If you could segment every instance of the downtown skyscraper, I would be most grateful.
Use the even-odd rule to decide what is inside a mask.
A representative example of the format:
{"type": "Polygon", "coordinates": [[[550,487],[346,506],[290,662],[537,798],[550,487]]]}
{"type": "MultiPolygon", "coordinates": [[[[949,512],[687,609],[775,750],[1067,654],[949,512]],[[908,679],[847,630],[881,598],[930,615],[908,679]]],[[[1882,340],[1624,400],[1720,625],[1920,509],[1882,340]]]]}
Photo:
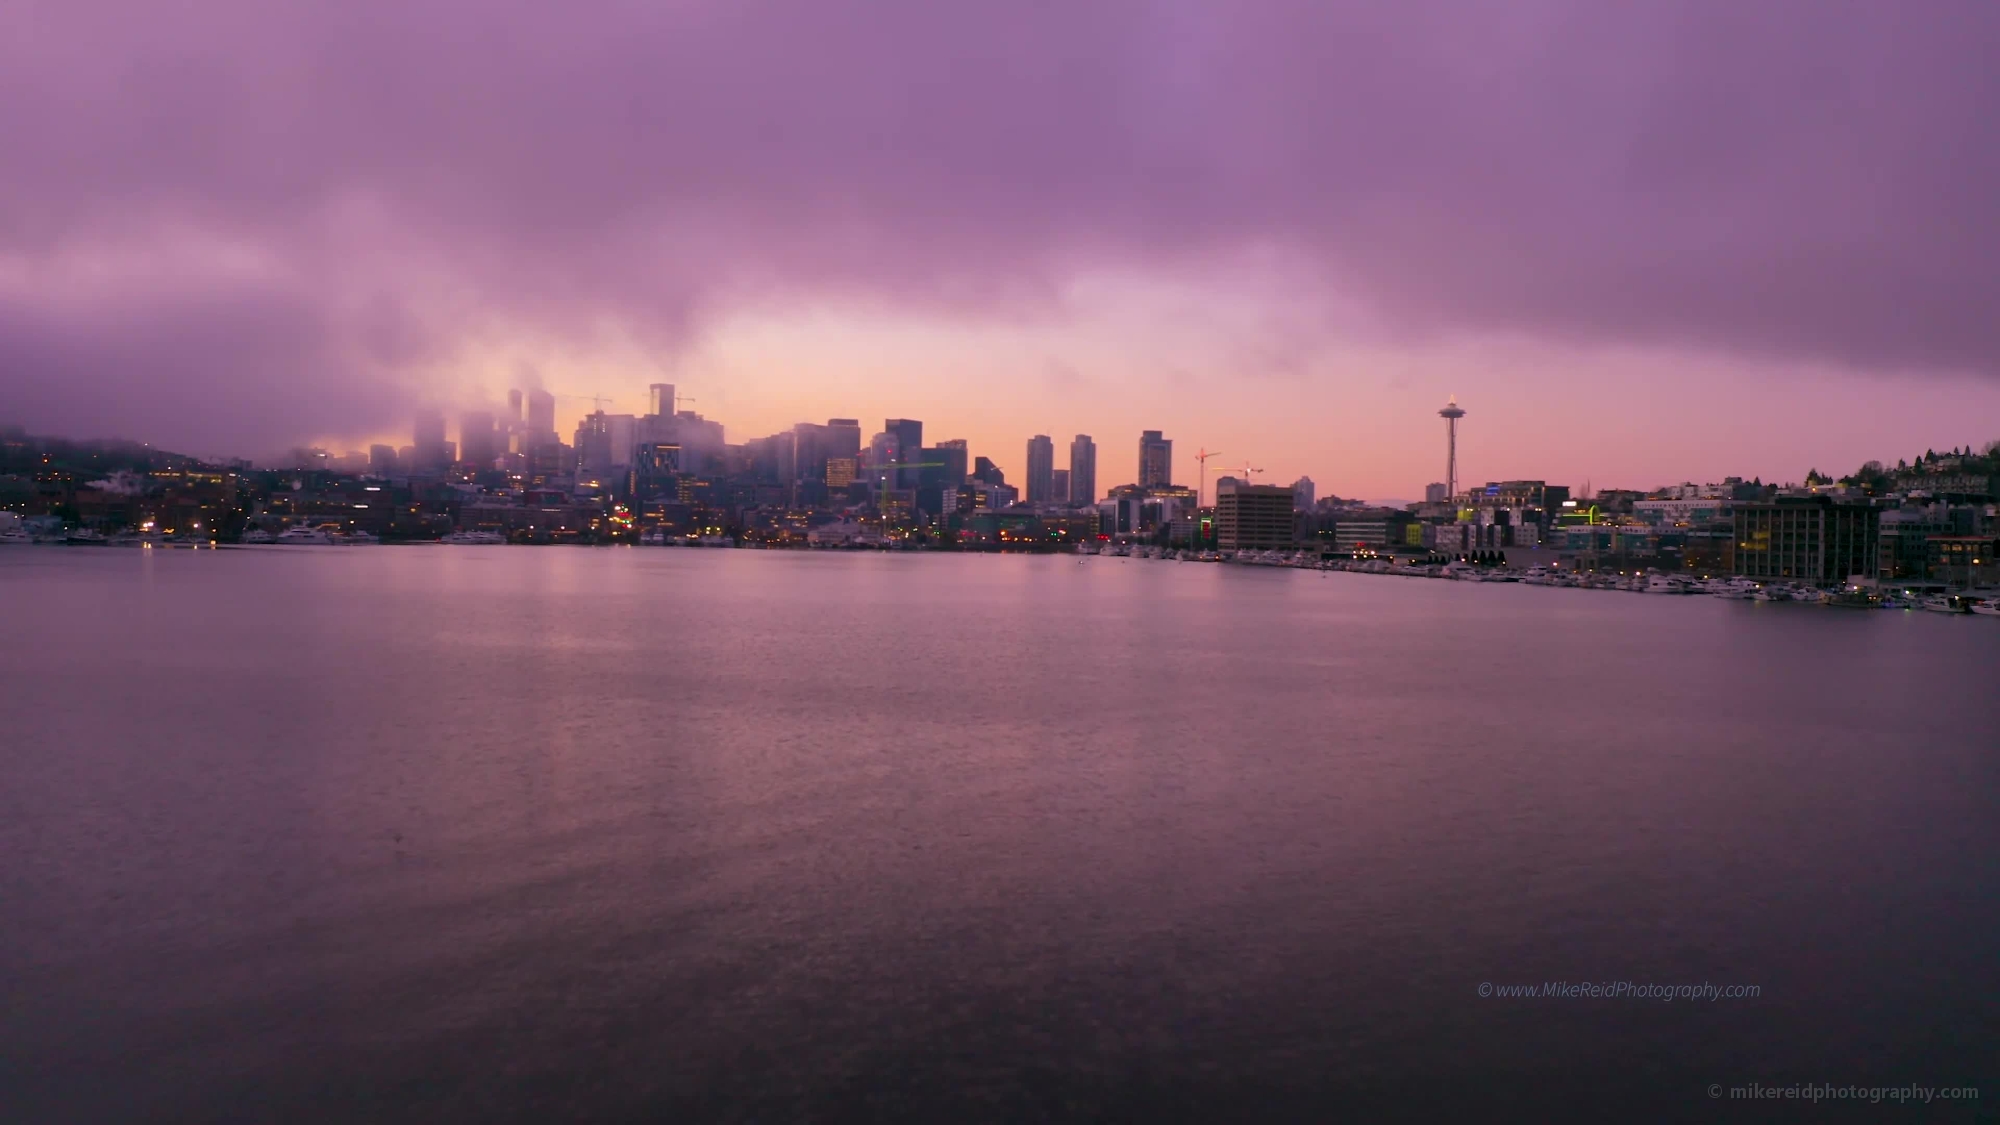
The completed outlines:
{"type": "Polygon", "coordinates": [[[1097,490],[1095,464],[1096,450],[1094,442],[1089,435],[1077,434],[1070,445],[1067,501],[1073,505],[1086,505],[1096,502],[1097,490]]]}
{"type": "Polygon", "coordinates": [[[1035,435],[1027,442],[1026,459],[1026,498],[1029,503],[1049,503],[1059,499],[1067,502],[1067,497],[1056,498],[1053,494],[1052,474],[1054,465],[1054,450],[1052,440],[1046,435],[1035,435]]]}
{"type": "Polygon", "coordinates": [[[1139,442],[1137,483],[1141,488],[1168,485],[1172,483],[1172,441],[1164,438],[1161,431],[1149,430],[1142,432],[1139,442]]]}

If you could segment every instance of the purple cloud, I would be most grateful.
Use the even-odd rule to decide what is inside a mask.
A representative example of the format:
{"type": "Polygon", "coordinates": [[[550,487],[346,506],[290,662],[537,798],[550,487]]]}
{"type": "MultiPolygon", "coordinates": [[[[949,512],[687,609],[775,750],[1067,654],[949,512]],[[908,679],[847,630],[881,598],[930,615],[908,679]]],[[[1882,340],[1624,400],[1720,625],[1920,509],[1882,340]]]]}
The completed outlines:
{"type": "Polygon", "coordinates": [[[174,433],[218,442],[245,426],[274,438],[378,424],[416,395],[408,373],[462,341],[511,331],[584,338],[609,321],[667,347],[740,305],[828,293],[872,295],[953,316],[1036,306],[1078,269],[1196,270],[1212,256],[1246,246],[1279,247],[1394,334],[1505,332],[1560,342],[1690,348],[1886,371],[2000,372],[1999,155],[1987,124],[2000,112],[2000,10],[1986,3],[1437,3],[881,3],[418,0],[131,2],[19,0],[0,14],[0,380],[31,422],[85,431],[113,393],[174,433]],[[176,276],[177,248],[211,243],[256,260],[256,272],[176,276]]]}

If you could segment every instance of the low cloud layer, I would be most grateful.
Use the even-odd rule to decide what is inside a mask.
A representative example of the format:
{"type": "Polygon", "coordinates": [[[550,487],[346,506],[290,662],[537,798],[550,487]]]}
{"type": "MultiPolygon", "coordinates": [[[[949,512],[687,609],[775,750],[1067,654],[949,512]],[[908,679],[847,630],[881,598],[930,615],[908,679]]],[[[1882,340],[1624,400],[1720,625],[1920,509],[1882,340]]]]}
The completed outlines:
{"type": "Polygon", "coordinates": [[[1549,342],[1685,349],[1884,372],[2000,374],[2000,149],[1989,137],[2000,108],[2000,9],[1985,3],[1403,3],[935,3],[409,0],[17,1],[0,11],[0,411],[44,428],[164,437],[205,448],[266,448],[313,433],[367,432],[396,420],[465,348],[526,338],[584,345],[608,331],[672,349],[730,311],[840,295],[888,301],[925,316],[976,317],[1043,309],[1068,278],[1097,268],[1200,276],[1205,263],[1249,249],[1288,261],[1307,291],[1366,313],[1371,332],[1413,340],[1502,332],[1549,342]]]}

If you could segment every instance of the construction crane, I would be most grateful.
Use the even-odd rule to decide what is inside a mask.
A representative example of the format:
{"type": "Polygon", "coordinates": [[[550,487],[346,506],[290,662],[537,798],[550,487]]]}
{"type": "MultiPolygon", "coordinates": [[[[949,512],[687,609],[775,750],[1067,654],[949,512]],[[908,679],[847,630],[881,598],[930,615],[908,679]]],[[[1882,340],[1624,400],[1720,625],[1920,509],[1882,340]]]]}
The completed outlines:
{"type": "Polygon", "coordinates": [[[615,405],[615,400],[605,396],[595,395],[590,396],[566,394],[556,394],[555,398],[579,401],[588,401],[592,403],[596,411],[602,412],[607,405],[615,405]]]}
{"type": "Polygon", "coordinates": [[[943,468],[948,466],[945,462],[908,462],[892,461],[885,465],[870,467],[868,471],[878,476],[878,511],[886,511],[886,497],[889,490],[889,479],[900,475],[900,470],[919,470],[932,467],[943,468]]]}
{"type": "Polygon", "coordinates": [[[1243,479],[1247,482],[1253,482],[1254,475],[1266,471],[1261,468],[1253,467],[1247,461],[1241,469],[1234,469],[1232,466],[1232,471],[1237,471],[1243,473],[1243,479]]]}
{"type": "Polygon", "coordinates": [[[1203,505],[1205,494],[1206,463],[1211,457],[1218,456],[1219,452],[1208,451],[1203,448],[1197,451],[1195,458],[1200,466],[1198,486],[1197,503],[1198,508],[1203,505]]]}

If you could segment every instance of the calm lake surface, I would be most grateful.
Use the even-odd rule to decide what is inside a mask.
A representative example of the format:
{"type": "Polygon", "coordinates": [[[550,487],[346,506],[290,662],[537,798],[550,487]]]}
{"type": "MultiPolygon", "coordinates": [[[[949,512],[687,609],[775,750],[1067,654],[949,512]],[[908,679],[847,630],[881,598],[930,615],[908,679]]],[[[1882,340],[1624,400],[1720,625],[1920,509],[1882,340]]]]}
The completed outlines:
{"type": "MultiPolygon", "coordinates": [[[[0,552],[0,1116],[10,1121],[408,1121],[1293,1118],[1526,1108],[1586,1097],[1621,1119],[1766,1120],[1775,1108],[1713,1102],[1710,1083],[1986,1084],[1989,1115],[2000,1089],[2000,620],[1119,559],[623,549],[383,547],[187,551],[26,548],[0,552]],[[1709,1001],[1481,997],[1479,988],[1544,982],[1754,985],[1759,996],[1709,1001]]],[[[1936,1104],[1894,1119],[1959,1120],[1936,1104]]]]}

